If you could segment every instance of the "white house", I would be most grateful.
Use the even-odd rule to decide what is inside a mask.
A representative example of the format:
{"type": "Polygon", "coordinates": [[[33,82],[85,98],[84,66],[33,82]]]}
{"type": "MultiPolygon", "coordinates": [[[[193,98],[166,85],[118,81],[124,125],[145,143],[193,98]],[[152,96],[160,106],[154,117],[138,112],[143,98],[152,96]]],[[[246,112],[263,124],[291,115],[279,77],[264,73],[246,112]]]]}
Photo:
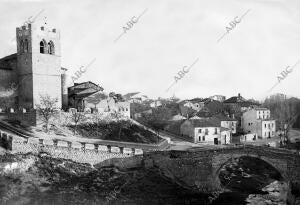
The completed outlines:
{"type": "Polygon", "coordinates": [[[243,115],[241,119],[241,125],[244,131],[244,132],[253,134],[259,138],[269,138],[275,136],[276,126],[275,120],[271,118],[271,114],[269,109],[265,108],[254,108],[243,113],[243,115]]]}
{"type": "Polygon", "coordinates": [[[235,134],[237,131],[237,121],[238,123],[237,119],[228,117],[224,115],[218,114],[213,117],[220,121],[220,126],[226,128],[227,128],[232,132],[230,133],[235,134]]]}
{"type": "Polygon", "coordinates": [[[178,121],[187,119],[187,118],[179,114],[175,115],[169,120],[172,121],[178,121]]]}
{"type": "Polygon", "coordinates": [[[189,138],[192,138],[195,143],[199,143],[220,144],[229,144],[231,141],[231,137],[230,130],[227,128],[222,128],[218,122],[214,120],[206,119],[196,119],[194,120],[187,120],[181,124],[180,129],[180,134],[189,138]]]}
{"type": "Polygon", "coordinates": [[[131,103],[141,103],[150,99],[145,95],[143,95],[139,92],[134,92],[136,93],[130,93],[123,95],[123,98],[127,101],[131,103]]]}
{"type": "Polygon", "coordinates": [[[161,106],[162,104],[162,102],[160,100],[156,100],[150,103],[150,107],[154,108],[157,107],[161,106]]]}
{"type": "Polygon", "coordinates": [[[204,106],[204,102],[195,102],[187,101],[182,105],[184,106],[192,109],[196,111],[200,111],[204,106]]]}
{"type": "Polygon", "coordinates": [[[221,102],[225,101],[226,99],[226,97],[222,95],[215,95],[208,98],[211,98],[209,99],[215,100],[221,102]]]}
{"type": "Polygon", "coordinates": [[[220,143],[221,144],[229,144],[231,143],[232,135],[231,129],[223,127],[221,127],[220,132],[221,132],[220,143]]]}
{"type": "Polygon", "coordinates": [[[218,124],[220,127],[227,128],[229,129],[231,134],[235,134],[237,131],[237,126],[238,120],[233,117],[231,118],[222,114],[213,115],[211,116],[207,114],[203,113],[205,114],[201,115],[197,113],[198,114],[191,118],[189,119],[208,119],[215,120],[218,124]],[[204,117],[207,116],[209,117],[204,117]]]}
{"type": "Polygon", "coordinates": [[[86,100],[86,107],[88,108],[97,109],[99,113],[108,112],[118,112],[122,114],[126,117],[130,117],[130,103],[128,102],[121,101],[117,101],[113,98],[112,97],[108,97],[105,99],[100,100],[98,103],[93,103],[88,100],[86,100]]]}

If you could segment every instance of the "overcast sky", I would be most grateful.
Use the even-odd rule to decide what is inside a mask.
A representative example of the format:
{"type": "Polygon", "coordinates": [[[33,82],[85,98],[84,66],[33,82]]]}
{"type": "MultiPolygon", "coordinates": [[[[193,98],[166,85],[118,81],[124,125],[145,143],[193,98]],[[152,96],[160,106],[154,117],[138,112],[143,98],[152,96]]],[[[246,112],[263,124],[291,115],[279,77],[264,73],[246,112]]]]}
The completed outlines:
{"type": "Polygon", "coordinates": [[[261,98],[267,94],[280,92],[299,97],[300,63],[270,92],[271,87],[278,82],[278,76],[288,66],[294,65],[300,58],[300,0],[292,0],[174,0],[52,0],[0,0],[0,58],[16,52],[16,46],[12,39],[15,37],[15,28],[21,25],[29,16],[34,16],[44,9],[43,13],[37,18],[37,23],[43,23],[47,16],[47,23],[59,29],[61,33],[62,61],[62,66],[68,68],[69,81],[71,85],[71,77],[80,67],[86,65],[95,60],[77,82],[91,81],[101,85],[106,92],[115,91],[123,94],[138,91],[150,97],[169,97],[175,95],[180,98],[201,97],[207,97],[216,94],[220,94],[230,97],[238,93],[247,98],[261,98]],[[178,72],[185,66],[189,66],[196,62],[187,73],[168,90],[178,72]],[[115,42],[116,38],[123,33],[123,28],[134,16],[137,17],[145,12],[132,27],[115,42]],[[226,32],[226,28],[233,19],[241,21],[218,42],[219,38],[226,32]],[[240,20],[241,16],[247,14],[240,20]]]}

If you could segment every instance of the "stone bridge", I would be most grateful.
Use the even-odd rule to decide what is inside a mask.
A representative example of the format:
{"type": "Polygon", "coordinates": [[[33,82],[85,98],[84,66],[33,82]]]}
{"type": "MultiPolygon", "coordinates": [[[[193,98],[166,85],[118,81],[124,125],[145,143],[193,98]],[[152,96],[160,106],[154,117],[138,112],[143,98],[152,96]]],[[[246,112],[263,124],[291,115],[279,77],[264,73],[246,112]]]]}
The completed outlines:
{"type": "Polygon", "coordinates": [[[157,167],[161,173],[182,186],[202,192],[206,193],[219,192],[222,190],[222,186],[220,182],[219,175],[221,168],[235,159],[244,156],[258,158],[264,161],[276,169],[281,175],[284,180],[288,183],[290,195],[293,191],[293,187],[299,189],[300,175],[300,157],[299,152],[284,149],[265,147],[261,147],[248,145],[246,146],[242,146],[210,149],[196,148],[184,151],[156,152],[158,153],[145,154],[144,165],[147,167],[157,167]]]}

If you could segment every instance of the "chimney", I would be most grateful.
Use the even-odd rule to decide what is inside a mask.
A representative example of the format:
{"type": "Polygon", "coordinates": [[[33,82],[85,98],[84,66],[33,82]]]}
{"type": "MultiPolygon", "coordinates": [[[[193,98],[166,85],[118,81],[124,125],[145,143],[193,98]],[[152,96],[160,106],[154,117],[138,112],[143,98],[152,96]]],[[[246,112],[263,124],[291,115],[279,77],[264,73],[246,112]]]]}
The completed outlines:
{"type": "Polygon", "coordinates": [[[240,93],[238,93],[238,97],[240,100],[241,95],[240,97],[240,93]]]}

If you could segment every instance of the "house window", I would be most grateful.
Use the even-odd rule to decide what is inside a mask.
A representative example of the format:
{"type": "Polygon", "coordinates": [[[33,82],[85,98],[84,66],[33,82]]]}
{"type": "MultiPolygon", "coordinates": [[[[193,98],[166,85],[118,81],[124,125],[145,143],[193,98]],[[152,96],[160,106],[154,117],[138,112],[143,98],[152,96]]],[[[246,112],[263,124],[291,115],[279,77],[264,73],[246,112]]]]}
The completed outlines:
{"type": "Polygon", "coordinates": [[[202,141],[205,141],[205,136],[202,136],[202,141]]]}
{"type": "Polygon", "coordinates": [[[27,53],[28,51],[28,41],[29,40],[25,39],[24,44],[24,52],[27,53]]]}
{"type": "Polygon", "coordinates": [[[201,141],[201,136],[199,136],[199,141],[201,141]]]}
{"type": "Polygon", "coordinates": [[[200,129],[199,128],[198,133],[201,133],[203,131],[200,129]]]}
{"type": "Polygon", "coordinates": [[[248,127],[249,126],[252,124],[248,123],[248,127]]]}
{"type": "Polygon", "coordinates": [[[23,53],[24,51],[24,44],[23,40],[21,40],[20,45],[20,52],[23,53]]]}
{"type": "Polygon", "coordinates": [[[267,126],[267,124],[265,124],[265,129],[267,126]]]}
{"type": "Polygon", "coordinates": [[[215,134],[217,134],[217,128],[215,128],[215,134]]]}
{"type": "Polygon", "coordinates": [[[208,129],[205,129],[205,135],[208,135],[208,129]]]}

